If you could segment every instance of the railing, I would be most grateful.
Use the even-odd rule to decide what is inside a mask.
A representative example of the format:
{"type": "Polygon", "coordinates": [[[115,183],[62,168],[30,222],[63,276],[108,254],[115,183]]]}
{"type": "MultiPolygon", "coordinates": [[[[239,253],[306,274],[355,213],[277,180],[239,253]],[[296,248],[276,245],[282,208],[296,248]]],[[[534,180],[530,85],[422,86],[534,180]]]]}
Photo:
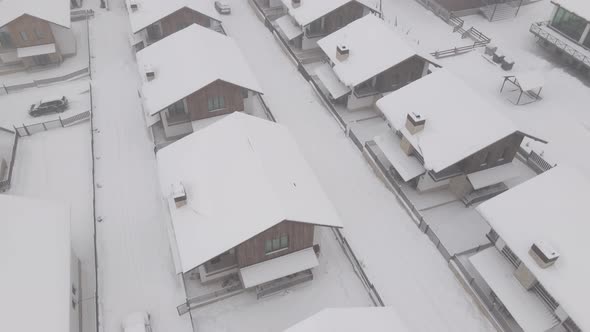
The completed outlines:
{"type": "Polygon", "coordinates": [[[191,310],[198,307],[211,302],[217,299],[221,299],[231,295],[236,295],[244,290],[243,286],[239,283],[229,287],[207,294],[190,298],[188,298],[186,302],[178,306],[177,307],[177,313],[181,316],[187,313],[191,310]]]}
{"type": "Polygon", "coordinates": [[[530,32],[534,34],[538,37],[552,44],[583,64],[588,67],[590,67],[590,58],[588,55],[581,53],[577,50],[569,45],[569,43],[576,43],[568,40],[565,36],[562,38],[569,41],[565,42],[561,39],[542,29],[542,26],[548,26],[548,22],[538,22],[532,24],[530,28],[530,32]]]}
{"type": "Polygon", "coordinates": [[[271,282],[266,285],[260,285],[256,287],[257,299],[260,299],[270,295],[274,294],[283,290],[305,282],[313,280],[313,275],[310,270],[306,270],[298,273],[291,277],[286,277],[277,281],[271,282]]]}
{"type": "Polygon", "coordinates": [[[19,136],[29,136],[35,133],[57,128],[63,128],[88,119],[91,117],[91,111],[89,110],[63,119],[59,116],[58,119],[46,121],[28,125],[23,123],[21,127],[14,127],[19,136]]]}
{"type": "Polygon", "coordinates": [[[19,91],[27,88],[36,87],[41,87],[48,84],[65,81],[85,74],[89,74],[89,67],[87,67],[64,75],[46,79],[34,80],[30,82],[20,84],[8,85],[2,85],[7,94],[15,91],[19,91]]]}
{"type": "Polygon", "coordinates": [[[4,192],[10,188],[13,170],[16,158],[16,155],[19,136],[18,132],[15,132],[7,130],[3,128],[0,128],[4,131],[15,134],[14,135],[14,141],[11,155],[10,164],[8,168],[8,174],[5,180],[0,181],[0,192],[4,192]]]}
{"type": "Polygon", "coordinates": [[[521,147],[520,147],[518,151],[518,155],[522,157],[528,166],[534,170],[538,174],[546,172],[557,165],[552,165],[548,162],[540,155],[534,151],[528,152],[521,147]]]}
{"type": "Polygon", "coordinates": [[[83,9],[79,10],[74,10],[70,11],[71,21],[78,21],[88,19],[92,17],[94,17],[94,11],[91,9],[83,9]]]}

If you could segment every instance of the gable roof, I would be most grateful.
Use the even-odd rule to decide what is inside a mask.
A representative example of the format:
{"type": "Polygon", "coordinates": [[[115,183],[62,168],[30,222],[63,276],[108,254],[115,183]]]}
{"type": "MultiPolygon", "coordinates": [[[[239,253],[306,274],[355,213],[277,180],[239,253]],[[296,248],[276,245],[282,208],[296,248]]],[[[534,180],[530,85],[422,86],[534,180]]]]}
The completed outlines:
{"type": "Polygon", "coordinates": [[[287,128],[273,122],[236,112],[160,150],[157,155],[161,188],[164,197],[168,198],[175,242],[173,250],[177,249],[182,272],[186,272],[285,220],[335,227],[342,227],[340,219],[287,128]],[[177,209],[171,197],[172,185],[183,184],[189,204],[177,209]]]}
{"type": "Polygon", "coordinates": [[[149,115],[154,115],[174,103],[218,80],[233,84],[257,92],[261,92],[259,85],[245,58],[235,41],[229,37],[196,24],[192,25],[173,34],[143,49],[137,53],[137,61],[140,73],[143,78],[142,91],[144,105],[149,115]],[[146,67],[151,67],[156,73],[155,79],[147,81],[144,74],[146,67]]]}
{"type": "Polygon", "coordinates": [[[24,15],[29,15],[67,28],[71,28],[70,9],[70,0],[0,0],[0,27],[4,26],[16,19],[24,15]]]}
{"type": "Polygon", "coordinates": [[[576,169],[565,166],[558,166],[481,204],[476,209],[547,290],[562,306],[582,330],[590,330],[590,317],[587,313],[587,300],[590,296],[590,288],[586,285],[590,278],[590,266],[587,255],[590,250],[590,245],[586,237],[590,230],[590,214],[587,207],[590,194],[590,178],[576,169]],[[555,249],[560,255],[555,264],[545,269],[539,267],[528,252],[533,243],[540,241],[545,242],[555,249]]]}
{"type": "Polygon", "coordinates": [[[383,332],[408,332],[410,331],[401,320],[396,311],[391,307],[352,307],[350,308],[326,308],[306,319],[285,330],[285,332],[353,332],[360,331],[383,332]]]}
{"type": "Polygon", "coordinates": [[[222,21],[219,15],[216,11],[212,2],[213,1],[193,0],[167,0],[163,1],[159,0],[125,0],[129,15],[130,22],[133,34],[140,31],[183,8],[187,8],[202,14],[217,21],[222,21]],[[131,3],[135,3],[138,4],[138,9],[134,12],[130,7],[131,3]]]}
{"type": "Polygon", "coordinates": [[[70,330],[70,295],[71,291],[70,270],[71,249],[70,244],[70,213],[66,206],[50,202],[3,194],[0,197],[0,261],[2,265],[0,276],[0,309],[3,329],[7,331],[35,331],[62,332],[70,330]],[[36,311],[32,319],[30,310],[22,310],[31,306],[31,299],[43,299],[43,309],[36,311]]]}
{"type": "Polygon", "coordinates": [[[439,172],[490,145],[518,131],[515,124],[485,103],[479,95],[464,82],[453,75],[445,69],[440,69],[380,99],[376,104],[396,130],[400,130],[424,159],[424,168],[439,172]],[[413,135],[409,133],[405,126],[408,113],[416,113],[426,118],[425,129],[413,135]]]}
{"type": "Polygon", "coordinates": [[[384,21],[373,15],[368,15],[351,23],[337,31],[321,39],[317,43],[334,64],[333,70],[344,85],[351,87],[355,86],[416,55],[417,51],[413,48],[394,31],[384,21]],[[343,61],[339,61],[336,57],[336,49],[338,45],[346,45],[350,51],[349,57],[343,61]]]}
{"type": "Polygon", "coordinates": [[[287,8],[289,15],[292,16],[299,25],[305,26],[318,19],[347,4],[351,2],[356,2],[374,11],[378,11],[377,3],[373,0],[320,0],[322,1],[314,0],[302,0],[300,6],[295,9],[292,5],[292,0],[282,0],[283,5],[287,8]]]}
{"type": "Polygon", "coordinates": [[[579,16],[586,19],[586,20],[590,20],[590,3],[586,0],[552,0],[551,2],[564,8],[569,11],[574,13],[579,16]]]}

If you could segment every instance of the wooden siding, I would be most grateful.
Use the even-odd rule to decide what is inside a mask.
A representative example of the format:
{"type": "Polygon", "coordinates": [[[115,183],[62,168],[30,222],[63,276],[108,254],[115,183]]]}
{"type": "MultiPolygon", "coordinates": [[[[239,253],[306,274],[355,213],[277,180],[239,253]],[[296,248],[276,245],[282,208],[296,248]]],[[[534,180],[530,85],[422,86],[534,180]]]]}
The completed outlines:
{"type": "Polygon", "coordinates": [[[212,83],[200,90],[188,96],[186,102],[191,121],[203,119],[244,110],[244,99],[243,94],[244,88],[219,80],[212,83]],[[208,107],[208,103],[209,97],[215,97],[218,96],[225,96],[225,108],[213,112],[209,112],[208,107]]]}
{"type": "Polygon", "coordinates": [[[313,246],[314,236],[314,225],[310,224],[288,221],[284,221],[244,242],[236,247],[236,255],[238,262],[238,266],[242,268],[251,265],[262,262],[313,246]],[[285,234],[289,236],[289,248],[273,254],[269,255],[265,254],[265,246],[266,240],[271,240],[277,238],[285,234]]]}
{"type": "Polygon", "coordinates": [[[364,6],[358,3],[353,1],[345,5],[326,15],[324,21],[324,33],[329,34],[340,29],[350,23],[362,17],[363,18],[364,6]]]}
{"type": "Polygon", "coordinates": [[[423,70],[426,62],[424,59],[418,56],[414,56],[393,67],[378,75],[376,81],[376,89],[380,92],[387,92],[396,90],[422,77],[423,70]]]}
{"type": "Polygon", "coordinates": [[[7,29],[10,35],[14,47],[17,48],[48,44],[55,42],[52,30],[51,31],[50,23],[33,16],[23,15],[8,24],[7,29]],[[28,40],[23,40],[20,32],[24,32],[28,35],[28,40]],[[39,33],[41,37],[36,36],[39,33]]]}
{"type": "Polygon", "coordinates": [[[210,18],[200,13],[185,7],[164,18],[159,22],[161,22],[163,37],[165,37],[186,27],[194,23],[206,27],[210,27],[210,18]]]}

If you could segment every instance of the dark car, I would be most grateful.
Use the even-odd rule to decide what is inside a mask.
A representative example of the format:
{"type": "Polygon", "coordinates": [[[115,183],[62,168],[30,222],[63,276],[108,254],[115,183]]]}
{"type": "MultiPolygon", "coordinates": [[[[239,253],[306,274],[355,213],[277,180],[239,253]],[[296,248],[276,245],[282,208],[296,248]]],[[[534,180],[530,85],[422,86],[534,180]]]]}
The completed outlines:
{"type": "Polygon", "coordinates": [[[216,10],[221,14],[229,14],[231,13],[231,9],[230,6],[221,1],[215,1],[214,5],[215,5],[216,10]]]}
{"type": "Polygon", "coordinates": [[[47,114],[54,113],[59,113],[63,112],[67,109],[68,105],[68,99],[64,96],[56,98],[50,98],[44,99],[39,102],[35,104],[32,104],[29,110],[29,115],[35,117],[47,114]]]}

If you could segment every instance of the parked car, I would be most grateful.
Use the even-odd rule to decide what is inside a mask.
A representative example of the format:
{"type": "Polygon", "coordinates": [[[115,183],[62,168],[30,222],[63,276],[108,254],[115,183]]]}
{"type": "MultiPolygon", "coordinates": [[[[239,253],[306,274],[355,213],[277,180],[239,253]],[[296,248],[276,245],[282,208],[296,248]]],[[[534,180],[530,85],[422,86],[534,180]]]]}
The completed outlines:
{"type": "Polygon", "coordinates": [[[230,6],[220,1],[215,1],[214,5],[215,5],[216,10],[221,14],[229,14],[231,13],[231,9],[230,6]]]}
{"type": "Polygon", "coordinates": [[[152,332],[150,321],[150,317],[149,313],[145,312],[136,312],[127,316],[123,322],[122,327],[124,332],[152,332]]]}
{"type": "Polygon", "coordinates": [[[42,100],[35,104],[31,104],[29,111],[29,115],[35,117],[51,113],[59,113],[64,112],[67,108],[69,104],[68,99],[64,96],[54,98],[46,98],[42,100]]]}

